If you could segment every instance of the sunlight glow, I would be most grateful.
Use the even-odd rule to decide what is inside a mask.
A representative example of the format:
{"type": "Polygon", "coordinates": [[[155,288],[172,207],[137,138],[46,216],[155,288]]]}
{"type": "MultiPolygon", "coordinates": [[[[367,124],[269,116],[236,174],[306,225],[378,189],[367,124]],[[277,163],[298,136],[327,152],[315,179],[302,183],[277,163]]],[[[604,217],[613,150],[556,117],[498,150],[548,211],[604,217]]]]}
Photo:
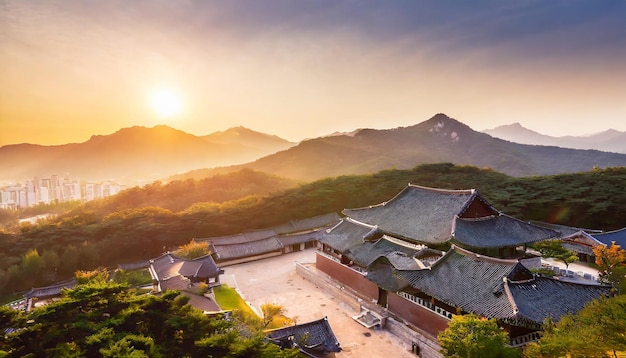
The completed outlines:
{"type": "Polygon", "coordinates": [[[173,117],[179,115],[182,111],[182,102],[180,94],[176,91],[170,88],[162,88],[157,90],[156,90],[150,94],[150,104],[151,108],[155,111],[157,115],[168,118],[173,117]]]}

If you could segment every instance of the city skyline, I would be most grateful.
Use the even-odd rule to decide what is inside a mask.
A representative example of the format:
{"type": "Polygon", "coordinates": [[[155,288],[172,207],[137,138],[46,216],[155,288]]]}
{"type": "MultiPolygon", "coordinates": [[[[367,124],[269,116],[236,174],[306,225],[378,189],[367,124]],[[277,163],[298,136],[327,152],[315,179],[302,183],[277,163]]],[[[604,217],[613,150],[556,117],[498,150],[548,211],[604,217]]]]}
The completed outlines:
{"type": "Polygon", "coordinates": [[[626,53],[626,2],[617,0],[602,2],[585,1],[517,2],[481,1],[463,4],[449,2],[399,1],[381,3],[373,1],[303,1],[156,2],[36,1],[24,2],[8,0],[0,4],[0,146],[19,143],[50,145],[87,141],[91,135],[105,135],[135,125],[150,127],[163,124],[198,136],[241,126],[294,141],[360,128],[385,129],[416,124],[441,111],[479,131],[517,122],[534,131],[553,136],[594,134],[611,128],[626,131],[626,67],[621,63],[626,53]]]}

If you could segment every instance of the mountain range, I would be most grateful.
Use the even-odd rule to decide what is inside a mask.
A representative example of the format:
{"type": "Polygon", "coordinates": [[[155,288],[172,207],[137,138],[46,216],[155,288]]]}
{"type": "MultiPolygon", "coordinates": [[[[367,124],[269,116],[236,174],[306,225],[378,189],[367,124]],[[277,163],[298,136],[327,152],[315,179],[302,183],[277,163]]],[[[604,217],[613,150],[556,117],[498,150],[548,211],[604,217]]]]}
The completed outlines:
{"type": "Polygon", "coordinates": [[[588,171],[594,168],[626,166],[626,155],[592,150],[567,149],[553,146],[528,145],[509,142],[474,130],[462,123],[443,114],[438,114],[416,125],[385,130],[363,129],[345,134],[339,133],[303,141],[296,145],[280,138],[256,132],[240,127],[199,137],[166,126],[126,128],[110,135],[93,137],[84,143],[55,146],[42,146],[29,144],[11,145],[0,148],[1,181],[69,173],[74,178],[93,180],[113,178],[128,185],[137,184],[139,180],[199,178],[247,168],[305,182],[342,175],[372,173],[387,169],[408,169],[424,163],[447,162],[489,168],[513,176],[529,176],[588,171]]]}
{"type": "Polygon", "coordinates": [[[199,168],[207,168],[248,162],[263,156],[292,147],[293,143],[275,136],[257,132],[241,127],[237,127],[203,136],[197,136],[163,125],[150,128],[138,126],[122,129],[110,135],[94,135],[87,142],[52,146],[25,144],[7,145],[0,148],[0,182],[20,181],[38,176],[45,177],[55,174],[90,181],[113,179],[123,184],[132,185],[149,182],[169,176],[176,173],[182,173],[199,168]]]}
{"type": "Polygon", "coordinates": [[[519,123],[514,123],[482,131],[492,136],[517,143],[535,145],[556,146],[565,148],[582,149],[589,149],[626,154],[626,133],[612,129],[586,136],[569,136],[555,137],[542,134],[524,127],[519,123]]]}
{"type": "Polygon", "coordinates": [[[550,146],[537,146],[514,143],[493,137],[487,134],[475,131],[468,126],[443,114],[438,114],[427,120],[412,126],[385,130],[363,129],[354,133],[333,135],[304,141],[284,151],[261,158],[251,163],[223,168],[193,171],[190,175],[197,178],[243,168],[247,168],[305,181],[310,181],[326,177],[354,174],[364,174],[392,168],[407,169],[422,163],[448,162],[488,168],[513,176],[523,176],[544,175],[588,171],[596,167],[616,167],[626,166],[626,155],[589,150],[568,149],[550,146]]]}

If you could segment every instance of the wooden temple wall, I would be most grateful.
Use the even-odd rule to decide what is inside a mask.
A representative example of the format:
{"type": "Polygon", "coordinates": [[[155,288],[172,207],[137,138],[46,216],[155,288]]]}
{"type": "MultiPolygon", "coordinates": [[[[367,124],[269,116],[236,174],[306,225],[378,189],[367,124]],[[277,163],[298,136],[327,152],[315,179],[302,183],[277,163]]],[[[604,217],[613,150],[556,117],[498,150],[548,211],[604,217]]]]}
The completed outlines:
{"type": "Polygon", "coordinates": [[[389,293],[388,298],[388,311],[401,318],[408,323],[436,337],[438,333],[444,330],[448,327],[449,320],[439,315],[427,308],[414,303],[394,293],[389,293]]]}
{"type": "Polygon", "coordinates": [[[378,300],[378,286],[369,280],[361,273],[339,263],[323,255],[317,254],[316,257],[316,268],[321,271],[329,275],[330,277],[344,285],[356,291],[362,295],[372,300],[378,300]]]}

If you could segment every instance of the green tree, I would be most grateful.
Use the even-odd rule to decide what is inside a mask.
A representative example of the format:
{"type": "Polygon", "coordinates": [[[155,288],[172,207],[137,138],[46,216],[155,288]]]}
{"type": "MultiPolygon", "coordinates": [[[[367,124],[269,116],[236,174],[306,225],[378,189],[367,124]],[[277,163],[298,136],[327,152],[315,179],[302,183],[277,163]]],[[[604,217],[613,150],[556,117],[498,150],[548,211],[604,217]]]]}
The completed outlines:
{"type": "Polygon", "coordinates": [[[24,273],[30,276],[37,275],[40,271],[44,263],[41,257],[36,249],[30,249],[23,257],[21,267],[24,273]]]}
{"type": "Polygon", "coordinates": [[[191,240],[188,244],[181,246],[180,249],[175,252],[177,255],[187,259],[193,259],[207,255],[211,253],[208,242],[196,242],[195,240],[191,240]]]}
{"type": "Polygon", "coordinates": [[[568,249],[564,248],[559,240],[545,240],[533,244],[533,248],[534,248],[538,251],[545,257],[553,258],[562,262],[566,265],[566,270],[569,266],[569,264],[579,260],[578,256],[575,252],[568,249]]]}
{"type": "Polygon", "coordinates": [[[494,319],[489,319],[480,318],[473,314],[465,315],[454,315],[446,330],[437,335],[442,350],[442,354],[446,357],[470,358],[493,357],[517,357],[521,356],[521,352],[508,346],[509,339],[507,333],[499,327],[494,319]]]}
{"type": "Polygon", "coordinates": [[[626,353],[626,295],[621,295],[611,298],[604,298],[593,301],[584,308],[575,314],[563,316],[557,324],[547,321],[544,325],[544,334],[540,340],[527,346],[524,352],[525,356],[533,358],[548,357],[604,357],[609,356],[618,357],[617,352],[626,353]]]}

